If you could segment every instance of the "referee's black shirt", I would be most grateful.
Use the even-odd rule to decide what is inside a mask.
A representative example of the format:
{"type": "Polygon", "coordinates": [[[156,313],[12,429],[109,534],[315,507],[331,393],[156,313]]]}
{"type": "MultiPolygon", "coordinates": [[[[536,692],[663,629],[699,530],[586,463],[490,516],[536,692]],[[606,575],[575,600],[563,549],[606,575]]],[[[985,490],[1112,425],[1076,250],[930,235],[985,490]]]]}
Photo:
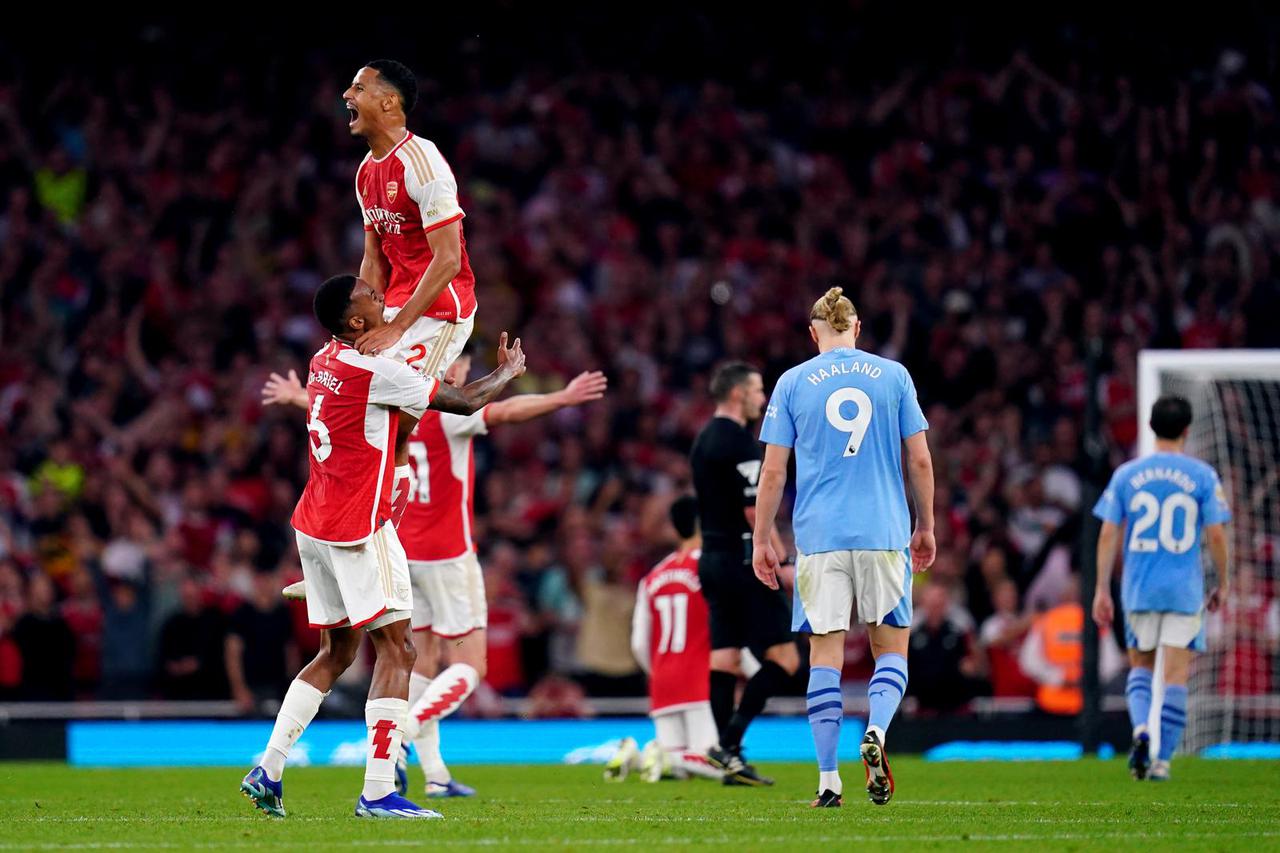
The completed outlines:
{"type": "Polygon", "coordinates": [[[757,440],[748,430],[730,418],[716,416],[704,427],[695,441],[691,453],[691,465],[699,512],[703,550],[744,554],[744,541],[749,540],[752,531],[743,512],[745,507],[754,507],[761,464],[761,454],[757,440]]]}

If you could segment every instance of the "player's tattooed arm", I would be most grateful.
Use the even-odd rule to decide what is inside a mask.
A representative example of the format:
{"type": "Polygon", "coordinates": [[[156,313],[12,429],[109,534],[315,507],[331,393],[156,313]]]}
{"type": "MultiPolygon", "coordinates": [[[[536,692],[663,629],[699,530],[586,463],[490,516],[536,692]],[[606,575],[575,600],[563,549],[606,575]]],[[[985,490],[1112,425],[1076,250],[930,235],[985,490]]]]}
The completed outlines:
{"type": "Polygon", "coordinates": [[[270,377],[264,385],[262,391],[262,401],[264,406],[276,404],[281,405],[291,404],[306,410],[308,406],[308,399],[306,391],[295,370],[290,369],[287,378],[275,372],[271,373],[270,377]]]}
{"type": "Polygon", "coordinates": [[[515,339],[511,347],[507,346],[508,335],[504,331],[500,337],[498,352],[498,366],[492,373],[459,389],[445,383],[440,384],[429,408],[456,414],[468,415],[476,412],[496,397],[510,381],[523,374],[525,370],[525,358],[519,337],[515,339]]]}

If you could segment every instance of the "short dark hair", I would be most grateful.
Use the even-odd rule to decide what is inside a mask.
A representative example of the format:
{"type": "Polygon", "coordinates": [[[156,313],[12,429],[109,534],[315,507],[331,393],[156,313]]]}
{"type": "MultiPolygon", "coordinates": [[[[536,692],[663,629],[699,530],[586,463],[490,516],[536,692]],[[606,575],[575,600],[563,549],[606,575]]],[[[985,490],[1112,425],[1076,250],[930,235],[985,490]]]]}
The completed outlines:
{"type": "Polygon", "coordinates": [[[408,115],[415,105],[418,97],[418,87],[416,77],[412,71],[405,65],[395,60],[387,59],[381,59],[368,62],[366,66],[378,72],[380,77],[396,89],[400,97],[404,113],[408,115]]]}
{"type": "Polygon", "coordinates": [[[685,495],[676,499],[672,504],[669,510],[670,519],[677,533],[683,541],[694,537],[697,529],[698,511],[696,497],[689,495],[685,495]]]}
{"type": "Polygon", "coordinates": [[[331,277],[322,283],[313,298],[313,310],[316,318],[325,329],[338,336],[346,331],[346,317],[351,304],[351,297],[358,278],[350,273],[331,277]]]}
{"type": "Polygon", "coordinates": [[[1149,425],[1158,437],[1169,440],[1175,440],[1181,437],[1190,425],[1193,415],[1190,403],[1183,397],[1172,395],[1166,395],[1159,398],[1152,407],[1149,425]]]}
{"type": "Polygon", "coordinates": [[[758,369],[750,364],[740,361],[733,361],[721,365],[716,369],[711,378],[709,389],[714,400],[718,403],[726,401],[733,390],[746,382],[751,375],[761,373],[758,369]]]}

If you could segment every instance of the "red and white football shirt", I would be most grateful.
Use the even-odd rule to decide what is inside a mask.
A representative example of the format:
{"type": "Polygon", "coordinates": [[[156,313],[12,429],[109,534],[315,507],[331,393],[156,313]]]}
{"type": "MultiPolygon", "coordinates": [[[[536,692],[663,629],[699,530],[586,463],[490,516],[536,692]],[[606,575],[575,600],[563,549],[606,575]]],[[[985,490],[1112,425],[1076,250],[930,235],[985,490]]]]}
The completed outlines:
{"type": "MultiPolygon", "coordinates": [[[[407,132],[405,138],[383,158],[375,159],[370,151],[357,170],[355,188],[366,231],[374,231],[392,270],[384,297],[388,308],[402,307],[414,292],[433,256],[426,233],[462,219],[465,215],[458,202],[456,181],[450,167],[433,143],[407,132]]],[[[463,234],[461,238],[461,266],[458,274],[422,316],[453,322],[471,317],[475,311],[474,279],[463,234]]]]}
{"type": "Polygon", "coordinates": [[[295,530],[328,545],[355,545],[367,540],[390,516],[390,502],[394,469],[394,448],[399,409],[419,416],[427,409],[438,388],[438,381],[390,359],[361,355],[353,346],[334,338],[311,358],[307,384],[309,406],[308,437],[311,452],[308,481],[291,520],[295,530]]]}
{"type": "Polygon", "coordinates": [[[410,561],[432,562],[456,559],[475,550],[472,533],[474,518],[474,436],[487,434],[486,407],[469,416],[465,416],[429,411],[421,418],[410,437],[408,449],[417,480],[417,488],[411,492],[397,531],[410,561]]]}
{"type": "Polygon", "coordinates": [[[708,608],[702,593],[698,573],[699,548],[683,552],[674,552],[654,567],[639,584],[633,618],[631,646],[643,668],[648,671],[652,714],[677,711],[709,701],[710,654],[711,650],[708,608]]]}

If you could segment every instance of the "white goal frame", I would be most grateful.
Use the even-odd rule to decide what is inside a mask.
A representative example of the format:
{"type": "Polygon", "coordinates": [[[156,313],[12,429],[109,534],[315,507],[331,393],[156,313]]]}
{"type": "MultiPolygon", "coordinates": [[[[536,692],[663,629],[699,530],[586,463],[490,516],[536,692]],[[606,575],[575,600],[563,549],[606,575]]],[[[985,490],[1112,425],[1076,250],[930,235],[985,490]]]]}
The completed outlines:
{"type": "MultiPolygon", "coordinates": [[[[1280,380],[1280,349],[1221,349],[1217,350],[1143,350],[1138,353],[1137,396],[1139,425],[1138,454],[1144,456],[1154,451],[1155,436],[1148,423],[1152,406],[1161,394],[1161,375],[1167,372],[1175,372],[1193,379],[1211,380],[1216,378],[1280,380]]],[[[1256,705],[1259,710],[1280,711],[1280,697],[1274,696],[1189,696],[1189,705],[1199,704],[1208,709],[1229,712],[1256,705]]],[[[1148,724],[1152,755],[1159,750],[1160,716],[1164,690],[1163,667],[1163,652],[1158,650],[1153,676],[1152,701],[1148,724]]],[[[1230,472],[1219,472],[1224,479],[1224,485],[1231,494],[1230,472]]],[[[1213,415],[1217,419],[1222,413],[1215,411],[1213,415]]],[[[1188,707],[1189,719],[1193,708],[1188,707]]],[[[1195,412],[1197,418],[1205,413],[1195,412]]]]}

